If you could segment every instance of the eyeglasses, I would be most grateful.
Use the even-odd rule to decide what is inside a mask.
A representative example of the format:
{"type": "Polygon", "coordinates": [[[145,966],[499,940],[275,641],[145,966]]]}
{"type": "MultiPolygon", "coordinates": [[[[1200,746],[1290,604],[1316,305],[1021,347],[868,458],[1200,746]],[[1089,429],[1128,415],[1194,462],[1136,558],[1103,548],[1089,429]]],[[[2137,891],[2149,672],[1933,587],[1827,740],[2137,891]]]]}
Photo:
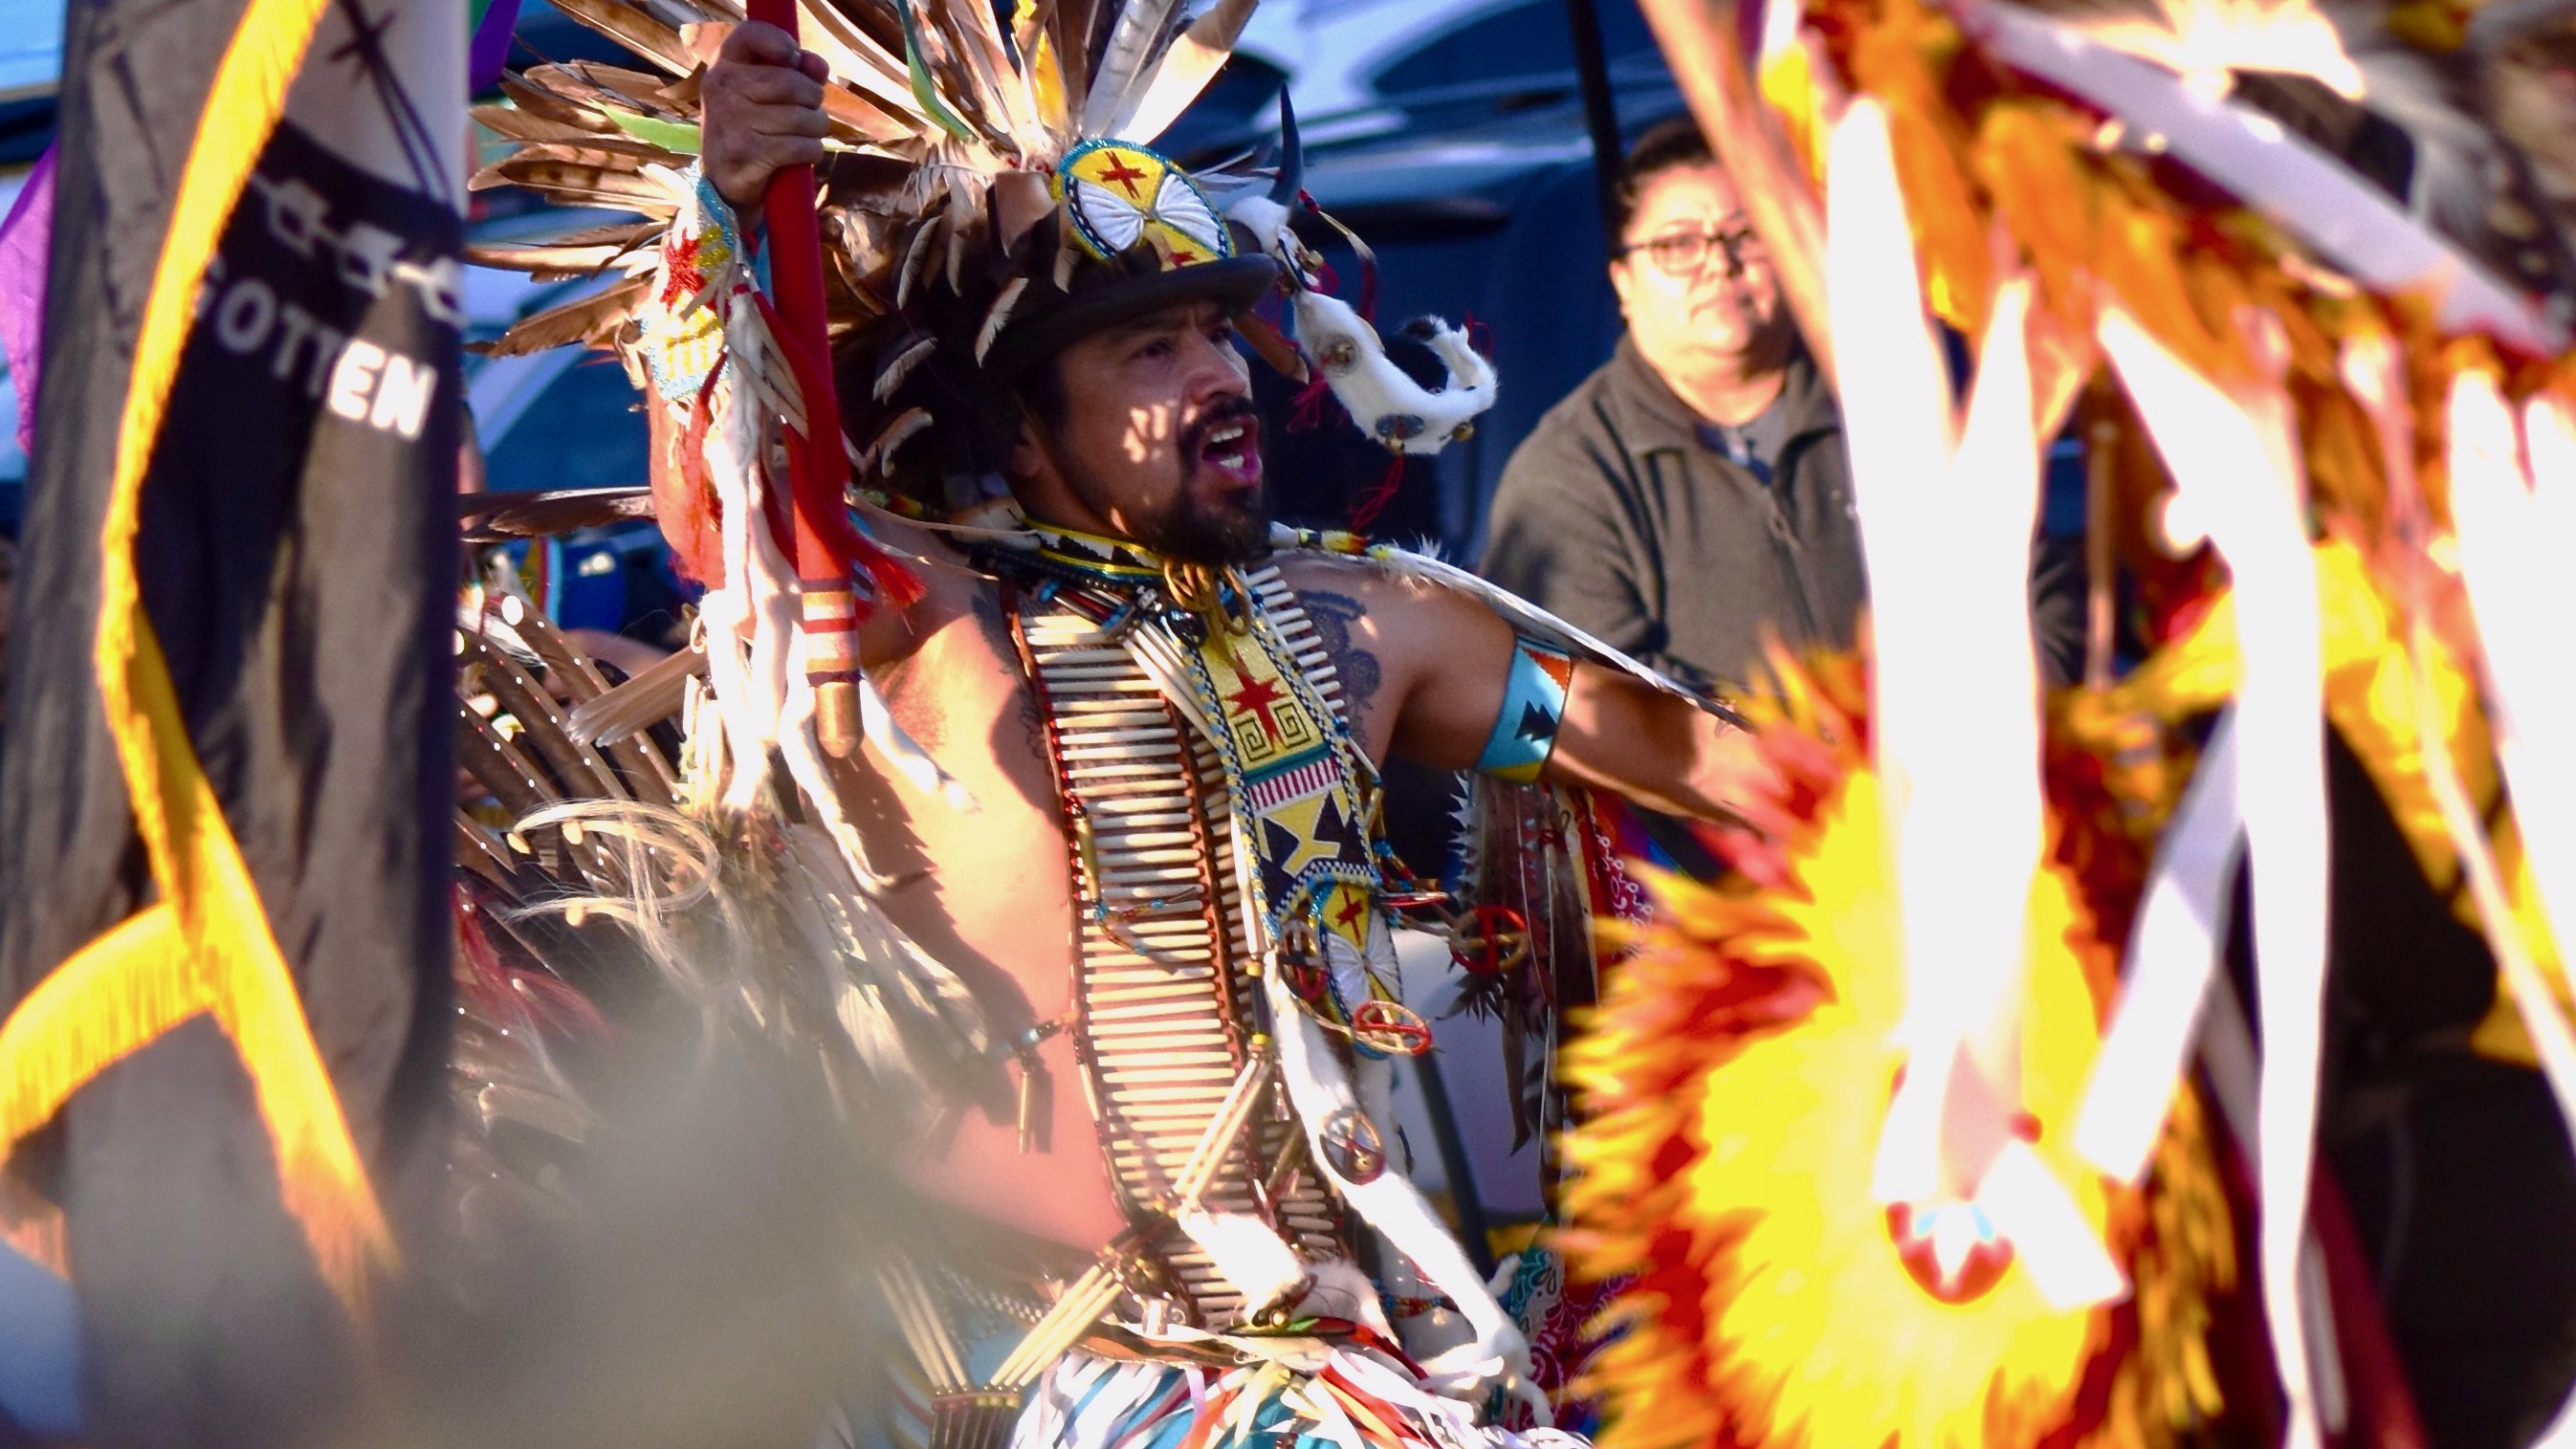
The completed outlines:
{"type": "Polygon", "coordinates": [[[1720,231],[1671,233],[1620,246],[1613,255],[1623,259],[1639,252],[1645,253],[1659,271],[1677,278],[1698,274],[1711,258],[1713,248],[1724,250],[1728,272],[1742,271],[1749,261],[1768,258],[1760,238],[1750,228],[1738,227],[1720,231]]]}

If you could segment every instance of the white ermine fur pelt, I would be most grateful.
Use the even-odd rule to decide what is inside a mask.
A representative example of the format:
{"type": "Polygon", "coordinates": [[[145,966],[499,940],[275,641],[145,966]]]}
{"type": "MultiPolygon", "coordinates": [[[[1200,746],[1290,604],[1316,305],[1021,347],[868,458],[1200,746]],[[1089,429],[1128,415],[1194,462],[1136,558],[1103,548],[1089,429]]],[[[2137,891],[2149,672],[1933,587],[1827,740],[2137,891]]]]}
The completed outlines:
{"type": "Polygon", "coordinates": [[[1424,388],[1389,360],[1378,332],[1345,303],[1313,289],[1298,290],[1293,301],[1299,344],[1311,364],[1322,371],[1333,393],[1363,432],[1391,449],[1419,455],[1435,455],[1494,403],[1499,381],[1491,363],[1473,349],[1463,332],[1429,318],[1430,335],[1424,340],[1446,368],[1446,385],[1436,390],[1424,388]]]}

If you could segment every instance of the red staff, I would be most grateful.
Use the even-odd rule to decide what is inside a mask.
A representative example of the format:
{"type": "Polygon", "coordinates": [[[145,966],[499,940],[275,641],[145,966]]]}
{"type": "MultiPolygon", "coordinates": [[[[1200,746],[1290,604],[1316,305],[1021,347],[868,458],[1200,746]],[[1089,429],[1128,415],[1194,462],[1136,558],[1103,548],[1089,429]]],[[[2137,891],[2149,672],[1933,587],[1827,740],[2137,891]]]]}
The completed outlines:
{"type": "MultiPolygon", "coordinates": [[[[854,570],[866,570],[880,589],[913,583],[851,525],[845,500],[847,460],[841,445],[838,405],[831,372],[815,175],[811,165],[794,165],[774,172],[763,200],[776,305],[763,300],[760,309],[796,381],[806,426],[787,430],[792,528],[791,553],[799,580],[807,676],[816,694],[816,735],[830,754],[846,757],[858,741],[856,629],[866,609],[853,585],[854,570]]],[[[796,0],[749,0],[749,18],[777,26],[794,39],[800,31],[796,0]]]]}

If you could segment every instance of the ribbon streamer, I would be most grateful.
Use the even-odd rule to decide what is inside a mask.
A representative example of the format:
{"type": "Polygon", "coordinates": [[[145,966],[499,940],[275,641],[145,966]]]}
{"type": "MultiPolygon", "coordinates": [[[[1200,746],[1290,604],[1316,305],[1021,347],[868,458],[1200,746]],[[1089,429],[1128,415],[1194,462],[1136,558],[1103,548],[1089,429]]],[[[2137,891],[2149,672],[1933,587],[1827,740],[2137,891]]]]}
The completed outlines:
{"type": "MultiPolygon", "coordinates": [[[[2287,1403],[2287,1449],[2320,1449],[2319,1392],[2300,1282],[2322,1043],[2329,839],[2324,772],[2321,624],[2289,403],[2276,380],[2223,391],[2169,351],[2115,302],[2103,312],[2097,332],[2193,517],[2202,521],[2233,574],[2243,674],[2236,711],[2245,766],[2239,778],[2252,869],[2258,1010],[2265,1031],[2256,1125],[2260,1154],[2259,1277],[2287,1403]]],[[[2248,331],[2258,351],[2279,351],[2278,322],[2255,313],[2248,331]]]]}

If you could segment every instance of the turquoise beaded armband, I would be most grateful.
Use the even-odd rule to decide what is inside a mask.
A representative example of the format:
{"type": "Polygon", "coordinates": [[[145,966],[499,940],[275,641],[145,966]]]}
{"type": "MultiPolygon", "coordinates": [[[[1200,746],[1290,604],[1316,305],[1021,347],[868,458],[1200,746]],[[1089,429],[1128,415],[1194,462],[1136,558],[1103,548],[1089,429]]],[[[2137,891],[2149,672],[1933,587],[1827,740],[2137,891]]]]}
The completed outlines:
{"type": "Polygon", "coordinates": [[[1572,677],[1573,661],[1570,653],[1525,634],[1516,635],[1502,704],[1476,769],[1481,773],[1515,784],[1534,783],[1555,747],[1572,677]]]}

